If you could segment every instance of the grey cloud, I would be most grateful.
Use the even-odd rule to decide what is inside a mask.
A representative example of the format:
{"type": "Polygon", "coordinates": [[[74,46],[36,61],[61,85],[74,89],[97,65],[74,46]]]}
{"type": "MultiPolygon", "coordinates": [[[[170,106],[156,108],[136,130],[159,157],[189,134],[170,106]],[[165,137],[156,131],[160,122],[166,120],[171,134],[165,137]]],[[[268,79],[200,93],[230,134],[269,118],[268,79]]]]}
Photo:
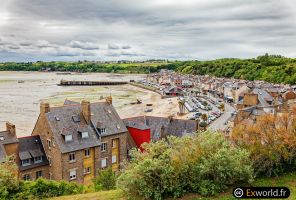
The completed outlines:
{"type": "MultiPolygon", "coordinates": [[[[16,59],[18,54],[21,61],[25,53],[29,53],[33,56],[55,60],[55,56],[61,58],[77,60],[84,56],[103,59],[141,59],[158,58],[181,59],[210,59],[220,57],[250,57],[267,52],[292,56],[296,56],[296,2],[292,0],[248,0],[184,0],[180,1],[170,0],[111,0],[107,1],[101,0],[66,0],[62,1],[56,0],[47,1],[43,0],[3,0],[9,2],[0,8],[0,13],[9,13],[8,17],[2,19],[0,14],[0,41],[1,49],[13,51],[16,59]],[[12,49],[8,46],[19,47],[12,49]]],[[[6,56],[0,56],[3,61],[6,56]]]]}
{"type": "Polygon", "coordinates": [[[112,50],[116,49],[120,49],[120,47],[118,45],[114,44],[108,44],[108,49],[114,49],[112,50]]]}
{"type": "Polygon", "coordinates": [[[74,48],[78,48],[88,50],[95,50],[99,49],[99,46],[96,44],[95,44],[88,42],[75,41],[71,41],[69,44],[70,47],[74,48]]]}

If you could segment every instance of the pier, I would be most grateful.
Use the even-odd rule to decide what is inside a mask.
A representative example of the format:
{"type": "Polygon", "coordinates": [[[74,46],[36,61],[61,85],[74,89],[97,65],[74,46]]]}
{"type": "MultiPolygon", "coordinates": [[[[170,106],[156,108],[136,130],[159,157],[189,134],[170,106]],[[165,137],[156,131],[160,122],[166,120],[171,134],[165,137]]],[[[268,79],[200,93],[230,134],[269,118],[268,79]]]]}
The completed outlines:
{"type": "Polygon", "coordinates": [[[59,85],[62,86],[85,86],[102,85],[121,85],[126,84],[129,82],[117,81],[73,81],[61,80],[59,85]]]}

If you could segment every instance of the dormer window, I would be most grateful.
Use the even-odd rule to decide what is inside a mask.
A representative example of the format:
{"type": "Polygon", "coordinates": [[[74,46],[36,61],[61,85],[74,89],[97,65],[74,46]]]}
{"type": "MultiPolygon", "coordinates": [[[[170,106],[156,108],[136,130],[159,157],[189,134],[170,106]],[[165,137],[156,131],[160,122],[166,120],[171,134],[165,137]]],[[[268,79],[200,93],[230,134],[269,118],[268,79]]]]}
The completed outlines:
{"type": "Polygon", "coordinates": [[[72,120],[76,123],[80,122],[81,121],[79,116],[77,115],[73,115],[72,118],[72,120]]]}
{"type": "Polygon", "coordinates": [[[31,159],[25,159],[20,162],[22,162],[22,166],[27,166],[31,165],[30,160],[31,159]]]}
{"type": "Polygon", "coordinates": [[[106,132],[106,128],[98,128],[98,129],[101,134],[105,134],[106,132]]]}
{"type": "Polygon", "coordinates": [[[67,142],[71,142],[73,139],[72,135],[65,135],[65,141],[67,142]]]}
{"type": "Polygon", "coordinates": [[[4,141],[4,136],[0,136],[0,141],[4,141]]]}
{"type": "Polygon", "coordinates": [[[34,163],[36,164],[37,163],[41,163],[42,161],[42,156],[38,156],[34,158],[34,163]]]}
{"type": "Polygon", "coordinates": [[[55,120],[58,121],[60,121],[60,118],[57,116],[55,116],[55,120]]]}
{"type": "Polygon", "coordinates": [[[81,135],[82,139],[87,138],[89,137],[89,133],[87,132],[82,132],[81,135]]]}

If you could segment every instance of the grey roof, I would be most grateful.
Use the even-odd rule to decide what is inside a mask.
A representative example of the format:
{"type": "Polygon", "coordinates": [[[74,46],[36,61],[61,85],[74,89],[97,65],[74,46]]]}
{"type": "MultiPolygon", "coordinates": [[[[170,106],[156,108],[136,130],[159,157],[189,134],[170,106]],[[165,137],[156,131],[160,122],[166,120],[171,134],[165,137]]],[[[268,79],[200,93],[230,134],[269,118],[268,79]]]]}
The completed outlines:
{"type": "Polygon", "coordinates": [[[127,132],[126,126],[125,125],[122,120],[119,116],[112,104],[108,104],[107,102],[100,102],[96,103],[92,103],[91,106],[91,114],[92,112],[91,121],[92,121],[94,125],[99,125],[105,128],[106,128],[106,133],[101,135],[104,136],[111,135],[120,133],[127,132]]]}
{"type": "Polygon", "coordinates": [[[271,105],[267,102],[268,100],[271,101],[273,100],[273,98],[269,93],[262,89],[255,88],[252,92],[253,93],[258,95],[258,99],[261,105],[264,107],[270,106],[271,105]]]}
{"type": "Polygon", "coordinates": [[[81,108],[80,104],[76,105],[70,105],[59,107],[52,107],[49,113],[46,113],[46,117],[50,127],[53,133],[56,143],[59,147],[62,153],[65,153],[75,151],[100,145],[99,137],[91,126],[87,124],[82,114],[81,108]],[[79,132],[82,128],[89,133],[89,138],[82,139],[79,132]],[[66,142],[64,136],[69,134],[73,134],[72,135],[73,140],[69,142],[66,142]],[[80,122],[74,122],[72,118],[73,115],[77,115],[81,118],[80,122]],[[59,121],[55,120],[56,115],[59,119],[59,121]]]}
{"type": "Polygon", "coordinates": [[[55,140],[60,149],[62,153],[65,153],[101,145],[100,137],[121,133],[127,132],[127,130],[122,120],[121,120],[114,107],[106,102],[100,102],[98,103],[91,103],[91,124],[87,124],[82,114],[81,105],[79,104],[75,104],[65,105],[61,107],[52,107],[49,113],[45,113],[50,126],[55,138],[55,140]],[[98,135],[95,128],[99,128],[103,127],[107,130],[103,135],[98,135]],[[72,133],[73,140],[69,142],[65,142],[64,137],[72,133]],[[83,132],[89,132],[89,137],[82,139],[80,133],[83,132]],[[74,122],[72,116],[79,116],[80,121],[74,122]],[[56,115],[59,119],[59,121],[55,120],[56,115]],[[101,127],[95,127],[99,125],[101,127]]]}
{"type": "Polygon", "coordinates": [[[1,138],[0,143],[0,162],[5,158],[7,154],[6,153],[4,146],[4,145],[9,144],[17,143],[18,141],[17,137],[10,134],[10,132],[6,131],[1,131],[0,133],[0,137],[4,139],[2,140],[1,138]]]}
{"type": "Polygon", "coordinates": [[[25,170],[30,169],[41,166],[48,165],[49,163],[46,156],[41,140],[39,136],[31,136],[27,137],[19,138],[19,156],[21,160],[29,159],[31,160],[31,164],[27,166],[22,166],[21,163],[19,167],[21,171],[25,170]],[[42,156],[42,162],[38,163],[34,163],[34,157],[39,157],[37,156],[42,156]]]}
{"type": "Polygon", "coordinates": [[[0,137],[4,137],[4,140],[0,141],[0,144],[8,144],[17,143],[18,141],[17,137],[12,135],[7,131],[3,131],[1,132],[0,133],[0,137]]]}
{"type": "Polygon", "coordinates": [[[32,157],[29,151],[25,151],[23,152],[19,152],[19,156],[21,160],[29,159],[33,158],[32,157]]]}
{"type": "Polygon", "coordinates": [[[77,105],[80,103],[78,102],[77,102],[66,99],[64,102],[64,105],[77,105]]]}
{"type": "Polygon", "coordinates": [[[162,136],[161,135],[162,130],[165,135],[183,136],[187,134],[191,134],[196,132],[197,128],[197,122],[193,120],[173,119],[163,117],[145,116],[139,116],[141,117],[128,118],[123,120],[128,127],[132,127],[140,129],[150,129],[151,137],[153,141],[159,140],[162,136]]]}
{"type": "Polygon", "coordinates": [[[6,155],[6,152],[3,145],[0,145],[0,162],[3,161],[6,155]]]}

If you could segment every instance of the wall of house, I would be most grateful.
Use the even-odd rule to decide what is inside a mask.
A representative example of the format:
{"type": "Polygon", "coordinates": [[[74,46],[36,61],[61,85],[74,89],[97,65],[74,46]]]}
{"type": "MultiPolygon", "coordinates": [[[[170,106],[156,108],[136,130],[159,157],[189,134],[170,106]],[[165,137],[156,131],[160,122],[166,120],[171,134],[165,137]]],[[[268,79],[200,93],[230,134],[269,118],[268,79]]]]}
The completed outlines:
{"type": "Polygon", "coordinates": [[[138,149],[139,147],[142,151],[141,145],[146,142],[149,143],[151,140],[151,136],[150,129],[142,130],[136,128],[130,127],[128,127],[128,130],[130,134],[135,142],[137,146],[138,149]]]}
{"type": "Polygon", "coordinates": [[[24,175],[30,175],[30,180],[36,180],[37,176],[36,178],[36,172],[38,171],[42,171],[42,177],[48,179],[49,179],[49,169],[48,165],[45,166],[35,167],[31,169],[29,169],[22,171],[19,172],[19,178],[23,180],[24,175]]]}
{"type": "Polygon", "coordinates": [[[19,159],[18,158],[19,147],[19,144],[17,143],[13,143],[11,144],[6,144],[4,145],[5,151],[7,155],[8,156],[15,155],[15,157],[18,163],[19,159]]]}
{"type": "Polygon", "coordinates": [[[243,104],[246,106],[254,106],[258,104],[258,95],[256,94],[249,93],[245,93],[244,95],[243,104]]]}
{"type": "Polygon", "coordinates": [[[99,164],[101,168],[101,159],[107,158],[107,167],[112,167],[115,171],[119,169],[120,169],[120,163],[127,159],[127,132],[123,133],[106,136],[102,136],[102,143],[106,143],[107,145],[107,150],[104,152],[100,152],[100,162],[99,164]],[[112,153],[115,154],[116,154],[116,150],[113,150],[112,147],[112,140],[115,140],[113,139],[118,139],[118,154],[117,163],[112,166],[112,153]]]}
{"type": "Polygon", "coordinates": [[[89,148],[90,152],[90,156],[88,157],[87,158],[84,154],[83,163],[84,170],[85,169],[89,167],[91,168],[91,172],[88,174],[84,174],[84,184],[88,184],[92,182],[90,181],[94,178],[95,174],[96,167],[95,166],[95,148],[89,148]]]}
{"type": "Polygon", "coordinates": [[[62,170],[63,168],[62,162],[61,153],[58,147],[58,145],[55,145],[55,141],[51,129],[50,129],[44,114],[40,114],[40,115],[33,130],[32,135],[40,135],[41,141],[43,145],[46,155],[47,156],[50,163],[49,168],[49,174],[50,172],[49,178],[55,180],[62,180],[63,178],[62,170]],[[46,142],[51,139],[52,147],[48,147],[48,143],[46,142]]]}
{"type": "Polygon", "coordinates": [[[62,178],[67,181],[71,181],[75,182],[80,183],[82,184],[84,181],[84,170],[83,166],[84,160],[84,150],[77,150],[79,151],[75,151],[75,158],[76,158],[75,162],[70,162],[69,158],[69,154],[73,152],[71,152],[62,154],[62,178]],[[72,170],[76,170],[76,179],[72,180],[70,180],[70,171],[72,170]]]}

